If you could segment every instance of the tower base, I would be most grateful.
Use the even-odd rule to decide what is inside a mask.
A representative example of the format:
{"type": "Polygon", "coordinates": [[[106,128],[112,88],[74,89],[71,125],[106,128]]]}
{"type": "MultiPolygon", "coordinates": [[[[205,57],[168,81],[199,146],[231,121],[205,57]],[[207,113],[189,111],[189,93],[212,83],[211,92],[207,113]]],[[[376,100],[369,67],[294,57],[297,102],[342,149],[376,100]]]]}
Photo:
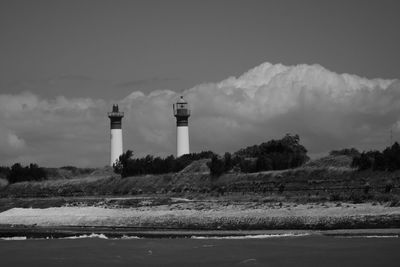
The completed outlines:
{"type": "Polygon", "coordinates": [[[188,126],[178,126],[177,129],[177,157],[179,157],[185,154],[189,154],[189,130],[188,126]]]}
{"type": "Polygon", "coordinates": [[[110,165],[113,166],[113,165],[119,158],[119,156],[123,154],[123,150],[122,133],[122,129],[111,129],[111,150],[110,165]]]}

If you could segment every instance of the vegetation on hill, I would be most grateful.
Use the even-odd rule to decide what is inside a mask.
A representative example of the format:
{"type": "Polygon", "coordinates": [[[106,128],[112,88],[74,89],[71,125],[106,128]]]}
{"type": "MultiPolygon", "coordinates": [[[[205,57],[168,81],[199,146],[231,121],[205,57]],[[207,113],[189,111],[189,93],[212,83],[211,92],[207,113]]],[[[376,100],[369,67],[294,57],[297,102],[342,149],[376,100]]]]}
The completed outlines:
{"type": "Polygon", "coordinates": [[[297,135],[287,135],[283,138],[242,149],[235,153],[226,153],[221,157],[209,151],[190,154],[177,158],[171,156],[164,158],[148,156],[134,159],[132,150],[122,154],[115,166],[102,169],[82,169],[69,166],[60,168],[41,168],[34,164],[24,167],[19,164],[0,168],[0,177],[10,179],[10,184],[0,185],[0,197],[32,197],[81,196],[142,195],[183,196],[189,198],[218,197],[241,198],[256,198],[260,201],[279,201],[308,202],[319,201],[382,202],[389,202],[393,205],[400,205],[400,156],[400,147],[397,143],[381,152],[366,152],[360,153],[354,149],[344,149],[331,152],[329,156],[303,163],[308,160],[307,151],[301,144],[297,135]],[[361,170],[357,172],[350,164],[361,170]],[[121,174],[122,178],[113,172],[121,174]]]}
{"type": "Polygon", "coordinates": [[[16,163],[9,167],[0,167],[0,174],[7,179],[9,183],[14,183],[26,181],[35,181],[42,180],[47,178],[47,174],[44,168],[39,167],[37,164],[32,164],[32,163],[28,166],[23,167],[20,163],[16,163]]]}
{"type": "Polygon", "coordinates": [[[331,156],[339,156],[343,155],[344,156],[355,157],[360,155],[360,152],[355,148],[346,148],[338,150],[333,150],[328,154],[331,156]]]}
{"type": "Polygon", "coordinates": [[[394,171],[400,169],[400,146],[396,141],[392,146],[388,147],[381,152],[379,151],[374,151],[362,152],[359,156],[355,156],[353,159],[352,166],[358,168],[358,170],[366,170],[371,169],[374,171],[394,171]]]}
{"type": "Polygon", "coordinates": [[[49,180],[66,179],[70,179],[80,177],[84,177],[90,174],[96,170],[95,168],[80,168],[72,166],[67,166],[59,168],[48,168],[40,167],[36,164],[30,164],[24,167],[20,163],[16,163],[9,167],[0,167],[0,179],[4,179],[8,181],[8,183],[14,183],[26,181],[35,181],[44,180],[51,179],[49,180]]]}
{"type": "MultiPolygon", "coordinates": [[[[69,197],[102,196],[153,196],[182,197],[194,199],[225,198],[230,199],[269,202],[283,202],[287,201],[298,203],[323,202],[327,201],[360,203],[365,202],[381,202],[396,206],[400,206],[400,170],[392,172],[356,171],[351,169],[333,168],[299,168],[287,170],[256,173],[236,173],[230,172],[214,178],[207,172],[203,172],[203,164],[206,169],[206,160],[200,160],[193,163],[199,171],[174,173],[159,175],[146,175],[127,177],[122,179],[117,175],[103,171],[104,175],[96,174],[83,178],[14,183],[0,189],[0,197],[55,197],[60,196],[69,197]]],[[[192,169],[189,164],[188,169],[192,169]]]]}
{"type": "Polygon", "coordinates": [[[332,168],[341,169],[353,169],[352,167],[352,163],[353,157],[345,155],[329,155],[327,156],[326,156],[308,161],[307,163],[302,166],[305,168],[319,168],[334,169],[332,168]]]}
{"type": "Polygon", "coordinates": [[[150,155],[140,158],[132,159],[133,151],[127,149],[127,152],[123,153],[116,162],[113,166],[115,173],[121,174],[121,177],[125,177],[132,176],[150,174],[157,174],[174,173],[178,172],[182,170],[194,161],[207,158],[211,158],[214,154],[213,152],[209,151],[205,151],[198,153],[193,153],[184,155],[180,157],[176,158],[172,155],[165,158],[158,157],[154,157],[150,155]]]}
{"type": "Polygon", "coordinates": [[[220,158],[215,154],[208,165],[212,175],[217,176],[232,169],[240,170],[241,172],[248,173],[273,170],[280,170],[289,169],[301,166],[303,164],[309,159],[306,148],[300,144],[300,139],[298,135],[292,135],[288,134],[281,139],[277,140],[271,140],[265,143],[260,144],[247,147],[236,152],[232,155],[229,153],[225,153],[224,157],[220,158]]]}
{"type": "Polygon", "coordinates": [[[267,142],[242,149],[232,154],[226,152],[222,158],[210,151],[189,154],[176,158],[172,155],[165,158],[149,156],[138,158],[133,158],[133,152],[129,150],[121,155],[117,161],[113,166],[115,173],[121,174],[122,177],[150,174],[156,174],[175,173],[182,170],[194,161],[202,159],[211,159],[207,165],[210,171],[213,176],[218,176],[233,169],[246,173],[273,170],[280,170],[292,168],[300,166],[308,160],[307,151],[304,146],[300,145],[300,139],[298,135],[292,135],[288,134],[280,140],[272,140],[267,142]]]}

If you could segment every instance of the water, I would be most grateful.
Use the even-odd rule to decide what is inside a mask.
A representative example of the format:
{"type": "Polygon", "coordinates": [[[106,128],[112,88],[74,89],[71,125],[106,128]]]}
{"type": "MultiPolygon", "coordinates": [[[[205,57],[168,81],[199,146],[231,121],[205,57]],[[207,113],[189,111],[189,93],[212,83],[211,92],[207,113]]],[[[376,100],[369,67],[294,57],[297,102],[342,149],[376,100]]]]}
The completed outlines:
{"type": "Polygon", "coordinates": [[[400,238],[390,235],[382,237],[375,236],[353,237],[349,238],[309,235],[311,236],[260,236],[256,238],[243,238],[239,239],[231,238],[191,238],[169,239],[140,239],[136,238],[108,239],[103,236],[84,236],[80,238],[68,239],[26,239],[20,237],[16,240],[0,240],[0,266],[153,266],[312,266],[400,266],[400,238]]]}

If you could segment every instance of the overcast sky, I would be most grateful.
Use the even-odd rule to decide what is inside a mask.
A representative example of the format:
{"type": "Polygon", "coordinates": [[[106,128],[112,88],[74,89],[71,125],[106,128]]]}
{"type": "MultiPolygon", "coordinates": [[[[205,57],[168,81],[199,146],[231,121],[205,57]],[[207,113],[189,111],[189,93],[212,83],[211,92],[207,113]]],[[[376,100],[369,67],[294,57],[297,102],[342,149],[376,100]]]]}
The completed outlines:
{"type": "Polygon", "coordinates": [[[0,165],[34,162],[47,166],[75,165],[80,166],[102,166],[107,164],[109,155],[109,123],[106,114],[113,103],[119,103],[126,113],[123,123],[125,149],[131,149],[139,156],[148,154],[163,155],[175,153],[175,127],[171,104],[183,93],[192,105],[193,115],[189,120],[192,151],[211,150],[221,153],[283,136],[287,132],[298,133],[311,154],[320,155],[341,147],[355,146],[361,149],[383,148],[388,144],[391,128],[396,139],[400,128],[400,66],[399,1],[305,1],[107,1],[63,0],[35,1],[1,0],[0,6],[0,165]]]}

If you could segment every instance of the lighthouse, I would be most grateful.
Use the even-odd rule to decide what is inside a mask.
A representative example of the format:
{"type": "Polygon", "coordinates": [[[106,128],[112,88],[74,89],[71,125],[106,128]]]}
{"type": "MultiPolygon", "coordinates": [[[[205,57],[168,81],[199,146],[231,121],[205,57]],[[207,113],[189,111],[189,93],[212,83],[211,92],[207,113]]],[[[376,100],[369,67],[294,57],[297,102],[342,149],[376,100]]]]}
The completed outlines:
{"type": "Polygon", "coordinates": [[[188,103],[184,100],[182,96],[181,96],[177,103],[173,104],[173,112],[177,122],[177,154],[176,152],[177,157],[179,157],[185,154],[189,154],[189,136],[188,119],[190,115],[190,111],[188,107],[188,103]]]}
{"type": "Polygon", "coordinates": [[[122,118],[124,117],[124,113],[119,111],[118,105],[113,105],[112,110],[112,112],[108,112],[108,117],[110,118],[111,140],[111,148],[110,165],[113,166],[113,165],[118,159],[121,154],[123,154],[123,150],[122,129],[122,118]]]}

